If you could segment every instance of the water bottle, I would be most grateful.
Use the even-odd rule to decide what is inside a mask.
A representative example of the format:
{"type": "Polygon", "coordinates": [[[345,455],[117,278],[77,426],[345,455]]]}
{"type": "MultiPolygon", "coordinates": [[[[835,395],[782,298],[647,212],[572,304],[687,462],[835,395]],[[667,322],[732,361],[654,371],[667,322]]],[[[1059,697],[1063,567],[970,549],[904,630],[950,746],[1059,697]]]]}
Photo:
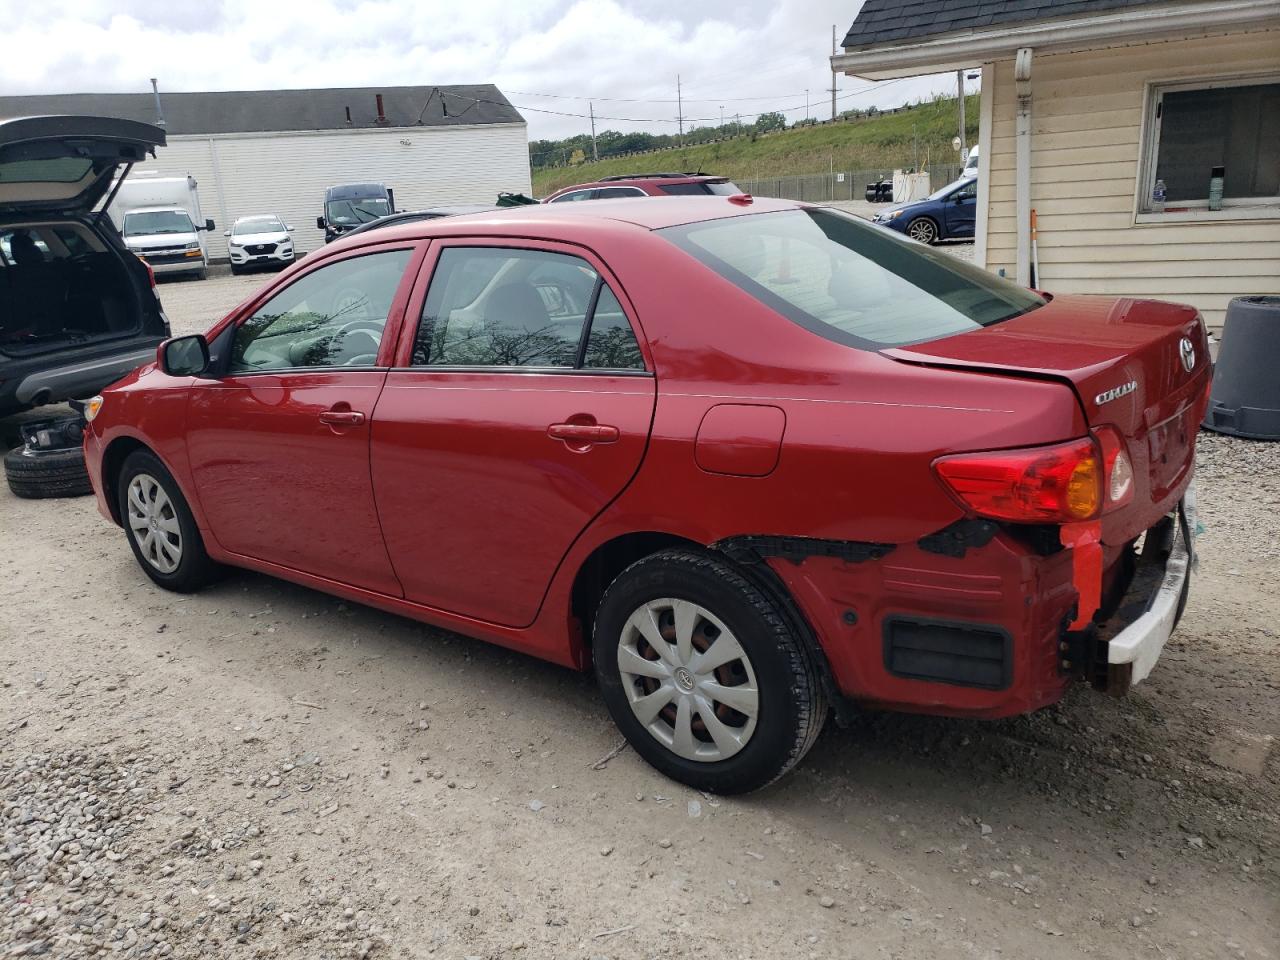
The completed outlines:
{"type": "Polygon", "coordinates": [[[1161,179],[1157,179],[1154,185],[1152,196],[1152,212],[1163,212],[1165,207],[1167,192],[1166,183],[1161,179]]]}

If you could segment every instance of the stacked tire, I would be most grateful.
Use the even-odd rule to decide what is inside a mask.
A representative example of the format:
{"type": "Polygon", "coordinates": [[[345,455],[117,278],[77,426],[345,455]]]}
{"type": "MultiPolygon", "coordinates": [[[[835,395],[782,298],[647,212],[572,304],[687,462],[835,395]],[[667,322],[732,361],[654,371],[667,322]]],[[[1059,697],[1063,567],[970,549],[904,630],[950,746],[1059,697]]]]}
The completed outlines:
{"type": "Polygon", "coordinates": [[[79,440],[83,429],[83,423],[77,418],[66,418],[39,424],[39,433],[44,435],[44,446],[28,435],[26,444],[7,453],[4,458],[5,476],[10,489],[17,497],[33,499],[70,497],[91,494],[92,490],[79,440]]]}

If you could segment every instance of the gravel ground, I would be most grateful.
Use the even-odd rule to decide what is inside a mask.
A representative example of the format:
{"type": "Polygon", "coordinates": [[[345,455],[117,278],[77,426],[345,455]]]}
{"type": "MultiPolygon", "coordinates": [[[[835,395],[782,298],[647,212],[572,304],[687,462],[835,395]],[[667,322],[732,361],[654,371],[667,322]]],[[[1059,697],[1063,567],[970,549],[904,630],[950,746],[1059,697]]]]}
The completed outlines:
{"type": "MultiPolygon", "coordinates": [[[[99,517],[90,500],[24,501],[0,492],[0,576],[8,603],[0,625],[0,957],[431,958],[850,958],[1271,958],[1280,957],[1280,663],[1276,515],[1280,499],[1280,445],[1200,436],[1201,567],[1184,622],[1152,676],[1121,701],[1076,688],[1061,705],[1024,718],[988,723],[872,713],[844,731],[831,724],[802,766],[780,784],[748,798],[714,798],[663,780],[627,749],[610,758],[619,740],[587,677],[256,574],[240,573],[191,598],[161,592],[138,571],[121,532],[99,517]]],[[[224,278],[162,287],[176,329],[201,329],[267,277],[224,278]]]]}

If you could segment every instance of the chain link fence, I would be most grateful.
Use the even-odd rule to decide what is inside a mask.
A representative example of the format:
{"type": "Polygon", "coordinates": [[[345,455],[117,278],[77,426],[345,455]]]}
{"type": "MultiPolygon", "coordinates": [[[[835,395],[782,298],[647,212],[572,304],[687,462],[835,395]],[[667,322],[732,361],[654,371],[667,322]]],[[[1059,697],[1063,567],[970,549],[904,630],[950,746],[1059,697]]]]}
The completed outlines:
{"type": "MultiPolygon", "coordinates": [[[[756,179],[735,178],[734,182],[745,192],[754,196],[769,197],[811,202],[832,202],[864,199],[867,185],[892,176],[892,170],[880,168],[786,177],[767,177],[756,179]]],[[[937,189],[959,178],[964,169],[962,163],[930,164],[923,169],[930,174],[932,189],[937,189]]]]}

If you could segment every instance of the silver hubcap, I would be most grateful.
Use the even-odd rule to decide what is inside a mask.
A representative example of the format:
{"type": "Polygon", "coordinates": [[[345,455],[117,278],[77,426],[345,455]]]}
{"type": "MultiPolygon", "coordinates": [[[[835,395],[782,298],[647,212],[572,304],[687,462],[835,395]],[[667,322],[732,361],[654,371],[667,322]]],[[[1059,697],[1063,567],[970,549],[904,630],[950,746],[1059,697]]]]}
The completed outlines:
{"type": "Polygon", "coordinates": [[[650,601],[633,612],[625,623],[617,657],[623,687],[635,716],[654,738],[683,759],[713,763],[735,755],[747,745],[756,727],[759,708],[758,684],[749,658],[730,630],[708,610],[690,601],[666,598],[650,601]]]}
{"type": "Polygon", "coordinates": [[[147,474],[138,474],[130,482],[127,493],[129,527],[147,564],[164,574],[173,573],[182,558],[182,542],[180,526],[173,503],[155,478],[147,474]]]}
{"type": "Polygon", "coordinates": [[[911,224],[908,228],[908,235],[914,239],[921,242],[931,242],[934,236],[934,229],[931,223],[922,220],[911,224]]]}

